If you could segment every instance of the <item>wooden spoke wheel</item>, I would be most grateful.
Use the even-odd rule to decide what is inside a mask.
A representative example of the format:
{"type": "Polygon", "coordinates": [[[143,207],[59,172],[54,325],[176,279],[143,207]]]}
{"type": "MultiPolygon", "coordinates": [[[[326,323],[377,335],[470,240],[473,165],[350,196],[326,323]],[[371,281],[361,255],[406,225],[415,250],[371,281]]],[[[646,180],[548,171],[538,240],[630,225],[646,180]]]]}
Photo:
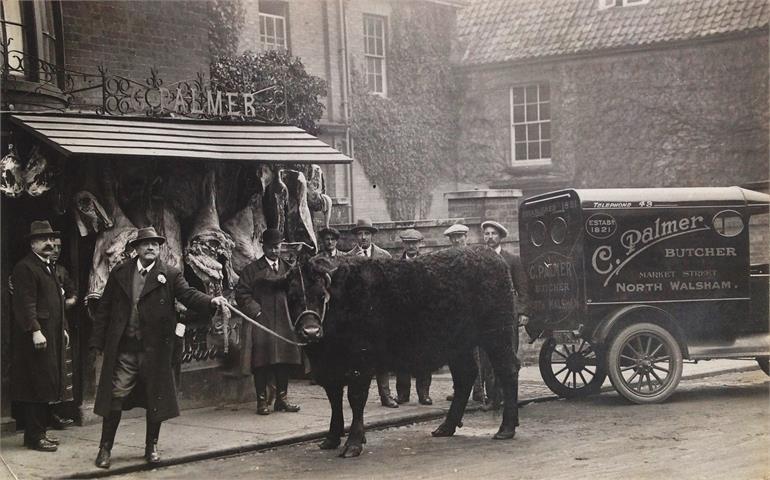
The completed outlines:
{"type": "Polygon", "coordinates": [[[539,360],[539,366],[542,378],[551,391],[563,398],[573,398],[586,396],[599,391],[606,377],[606,373],[603,360],[599,356],[591,343],[581,339],[580,344],[565,344],[557,343],[555,339],[550,338],[545,341],[540,351],[539,360]]]}

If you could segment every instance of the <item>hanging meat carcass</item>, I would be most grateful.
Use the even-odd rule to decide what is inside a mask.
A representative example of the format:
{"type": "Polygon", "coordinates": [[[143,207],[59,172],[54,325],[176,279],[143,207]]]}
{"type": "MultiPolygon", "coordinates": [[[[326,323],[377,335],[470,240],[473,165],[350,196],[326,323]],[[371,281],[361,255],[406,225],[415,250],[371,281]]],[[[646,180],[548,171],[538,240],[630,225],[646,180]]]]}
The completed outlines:
{"type": "Polygon", "coordinates": [[[106,207],[111,213],[113,220],[113,227],[103,231],[97,236],[89,279],[88,291],[86,297],[86,301],[100,298],[104,289],[110,272],[115,265],[127,258],[130,254],[127,248],[128,243],[136,237],[137,228],[127,217],[117,202],[115,195],[116,183],[111,169],[108,165],[103,171],[102,179],[106,207]]]}
{"type": "Polygon", "coordinates": [[[113,227],[113,220],[99,201],[94,194],[85,190],[83,190],[76,193],[73,199],[75,207],[75,217],[78,229],[81,236],[86,236],[92,233],[98,233],[113,227]]]}
{"type": "Polygon", "coordinates": [[[9,151],[0,161],[0,192],[9,197],[15,198],[20,196],[24,190],[24,170],[13,146],[10,144],[9,151]]]}
{"type": "Polygon", "coordinates": [[[316,237],[314,231],[311,212],[308,206],[308,188],[306,179],[304,173],[296,170],[282,170],[281,177],[288,190],[288,207],[285,220],[285,230],[284,234],[287,241],[292,242],[303,242],[313,247],[314,251],[318,251],[316,237]]]}
{"type": "Polygon", "coordinates": [[[49,167],[48,161],[41,151],[39,146],[35,145],[30,152],[26,168],[24,172],[24,183],[26,192],[31,196],[35,197],[39,196],[48,191],[52,188],[53,179],[54,175],[52,171],[49,167]]]}

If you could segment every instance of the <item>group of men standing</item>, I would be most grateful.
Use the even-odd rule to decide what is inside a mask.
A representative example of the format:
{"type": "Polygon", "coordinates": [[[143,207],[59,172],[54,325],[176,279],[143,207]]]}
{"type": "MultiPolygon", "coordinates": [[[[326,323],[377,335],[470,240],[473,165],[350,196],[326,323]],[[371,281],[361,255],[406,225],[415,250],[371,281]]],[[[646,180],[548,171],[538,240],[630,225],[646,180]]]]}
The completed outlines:
{"type": "MultiPolygon", "coordinates": [[[[230,306],[224,296],[212,297],[190,286],[179,269],[166,264],[159,258],[160,248],[166,239],[150,227],[140,228],[128,247],[136,252],[136,258],[118,264],[111,272],[93,319],[93,330],[88,344],[94,356],[103,358],[93,411],[103,417],[101,438],[95,464],[101,468],[109,468],[112,448],[123,411],[138,406],[146,409],[145,460],[150,463],[159,463],[158,439],[162,422],[179,415],[172,361],[175,339],[184,335],[184,325],[177,322],[175,300],[193,310],[213,314],[215,309],[230,306]]],[[[34,221],[28,236],[31,252],[14,267],[11,279],[14,320],[12,381],[13,399],[22,406],[25,427],[24,444],[31,449],[49,452],[57,450],[58,440],[46,432],[51,417],[51,405],[72,399],[71,373],[66,372],[66,348],[70,341],[65,309],[75,303],[76,297],[63,269],[55,264],[61,245],[59,232],[53,230],[48,221],[34,221]]],[[[296,412],[301,408],[288,400],[288,380],[291,368],[302,364],[301,353],[296,343],[277,340],[276,334],[288,339],[295,339],[288,306],[289,277],[292,266],[280,256],[282,236],[278,229],[267,229],[261,238],[264,255],[244,268],[235,291],[236,301],[243,312],[274,333],[255,328],[245,329],[248,368],[253,376],[257,399],[257,414],[269,415],[268,382],[273,377],[276,389],[273,411],[296,412]]],[[[372,242],[378,229],[362,218],[351,230],[358,244],[347,253],[337,249],[340,232],[330,226],[318,231],[322,249],[317,255],[326,257],[359,256],[370,258],[391,258],[390,254],[372,242]]],[[[517,257],[501,249],[500,241],[509,233],[500,223],[488,221],[481,224],[486,245],[500,254],[509,266],[519,298],[517,302],[519,322],[526,322],[525,277],[517,257]]],[[[396,372],[396,398],[390,395],[389,372],[381,371],[376,376],[381,405],[393,408],[410,401],[411,377],[410,372],[396,372]]],[[[404,247],[401,259],[409,261],[419,256],[423,237],[417,230],[409,229],[400,234],[404,247]]],[[[431,372],[416,372],[416,388],[419,404],[430,405],[431,372]]],[[[465,225],[453,225],[444,232],[454,248],[466,245],[468,229],[465,225]]],[[[474,387],[474,399],[485,399],[482,386],[474,387]]],[[[513,348],[518,346],[517,328],[514,329],[513,348]]],[[[488,377],[479,361],[481,378],[488,377]]]]}

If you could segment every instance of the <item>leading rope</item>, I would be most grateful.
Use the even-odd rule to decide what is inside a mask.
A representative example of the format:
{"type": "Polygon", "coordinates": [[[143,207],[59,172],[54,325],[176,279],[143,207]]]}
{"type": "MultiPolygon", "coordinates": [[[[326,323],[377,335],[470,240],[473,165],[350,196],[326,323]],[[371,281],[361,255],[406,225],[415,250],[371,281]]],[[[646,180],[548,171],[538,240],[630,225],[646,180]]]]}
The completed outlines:
{"type": "Polygon", "coordinates": [[[307,345],[307,343],[302,343],[296,342],[287,338],[268,328],[258,322],[245,314],[233,306],[228,303],[227,306],[230,310],[245,320],[256,326],[269,334],[274,336],[282,340],[287,343],[297,346],[301,347],[307,345]]]}

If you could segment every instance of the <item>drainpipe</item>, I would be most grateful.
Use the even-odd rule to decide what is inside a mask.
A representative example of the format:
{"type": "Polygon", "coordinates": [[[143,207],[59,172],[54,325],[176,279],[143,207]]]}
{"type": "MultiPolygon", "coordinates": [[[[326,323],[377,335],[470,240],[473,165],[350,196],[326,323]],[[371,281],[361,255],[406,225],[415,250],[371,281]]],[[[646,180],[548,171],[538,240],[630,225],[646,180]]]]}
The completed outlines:
{"type": "MultiPolygon", "coordinates": [[[[349,92],[350,84],[348,56],[348,45],[347,30],[345,8],[345,0],[338,0],[339,25],[341,34],[341,52],[343,73],[342,78],[342,101],[343,119],[345,126],[345,130],[346,144],[348,148],[348,155],[354,159],[354,149],[352,143],[349,124],[350,120],[349,92]]],[[[353,181],[352,166],[351,164],[349,179],[348,178],[350,197],[350,202],[351,222],[355,219],[353,196],[353,181]]]]}

